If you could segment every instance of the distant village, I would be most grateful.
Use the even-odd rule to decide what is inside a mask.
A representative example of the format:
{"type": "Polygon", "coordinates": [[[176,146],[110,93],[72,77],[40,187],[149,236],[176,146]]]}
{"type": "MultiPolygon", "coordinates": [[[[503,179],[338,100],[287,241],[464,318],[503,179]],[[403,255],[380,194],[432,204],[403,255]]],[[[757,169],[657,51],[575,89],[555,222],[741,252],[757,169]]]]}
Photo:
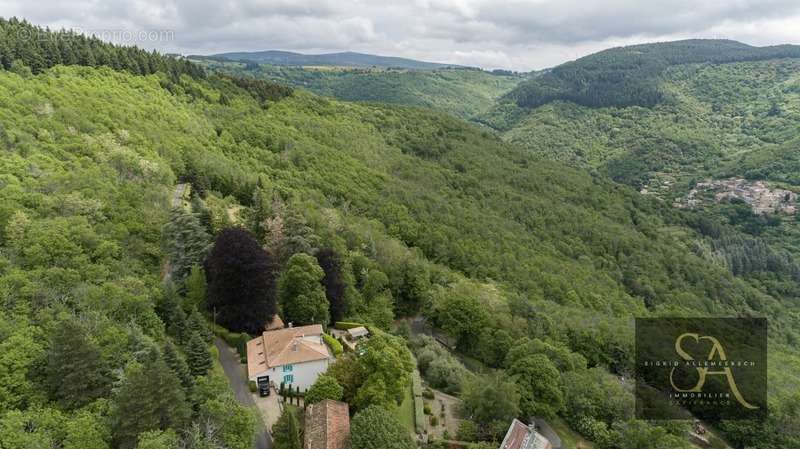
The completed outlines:
{"type": "Polygon", "coordinates": [[[698,183],[694,188],[690,190],[686,197],[675,202],[674,206],[681,208],[693,208],[702,206],[713,194],[713,199],[716,203],[733,200],[740,200],[751,206],[754,214],[760,215],[779,214],[792,215],[796,213],[797,207],[797,194],[789,190],[777,188],[772,188],[764,181],[751,181],[741,178],[730,178],[718,180],[707,180],[698,183]]]}

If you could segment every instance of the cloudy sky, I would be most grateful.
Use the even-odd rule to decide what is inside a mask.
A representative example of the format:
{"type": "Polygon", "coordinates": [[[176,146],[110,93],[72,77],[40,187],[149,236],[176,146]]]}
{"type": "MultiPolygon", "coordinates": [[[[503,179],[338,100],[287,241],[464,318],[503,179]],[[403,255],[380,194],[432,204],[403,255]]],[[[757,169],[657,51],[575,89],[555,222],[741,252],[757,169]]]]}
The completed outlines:
{"type": "Polygon", "coordinates": [[[733,39],[756,45],[800,42],[800,0],[557,0],[162,0],[0,0],[0,17],[18,16],[43,26],[73,28],[167,52],[208,54],[227,51],[276,49],[306,52],[323,52],[349,50],[484,67],[523,70],[546,68],[612,46],[695,37],[733,39]]]}

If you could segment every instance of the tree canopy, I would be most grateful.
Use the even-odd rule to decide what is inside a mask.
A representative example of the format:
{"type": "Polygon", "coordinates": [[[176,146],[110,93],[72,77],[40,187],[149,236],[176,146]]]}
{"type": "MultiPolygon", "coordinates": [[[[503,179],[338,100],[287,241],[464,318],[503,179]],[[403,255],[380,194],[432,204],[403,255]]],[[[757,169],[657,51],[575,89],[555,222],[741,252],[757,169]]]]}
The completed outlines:
{"type": "Polygon", "coordinates": [[[232,331],[244,331],[256,334],[263,330],[264,324],[270,320],[277,311],[275,289],[275,265],[270,255],[262,249],[250,233],[240,228],[224,229],[217,237],[204,265],[207,282],[207,308],[216,314],[216,321],[232,331]]]}

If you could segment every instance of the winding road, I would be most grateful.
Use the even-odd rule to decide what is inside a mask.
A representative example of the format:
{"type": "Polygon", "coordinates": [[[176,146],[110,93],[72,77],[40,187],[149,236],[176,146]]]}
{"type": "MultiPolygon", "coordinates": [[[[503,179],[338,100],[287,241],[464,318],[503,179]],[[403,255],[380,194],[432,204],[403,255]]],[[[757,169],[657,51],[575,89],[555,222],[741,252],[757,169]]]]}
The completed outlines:
{"type": "MultiPolygon", "coordinates": [[[[238,357],[226,343],[217,336],[214,343],[218,350],[220,362],[228,379],[237,401],[246,407],[258,410],[249,388],[246,375],[238,357]]],[[[272,439],[268,432],[263,426],[258,426],[254,449],[272,449],[272,439]]]]}

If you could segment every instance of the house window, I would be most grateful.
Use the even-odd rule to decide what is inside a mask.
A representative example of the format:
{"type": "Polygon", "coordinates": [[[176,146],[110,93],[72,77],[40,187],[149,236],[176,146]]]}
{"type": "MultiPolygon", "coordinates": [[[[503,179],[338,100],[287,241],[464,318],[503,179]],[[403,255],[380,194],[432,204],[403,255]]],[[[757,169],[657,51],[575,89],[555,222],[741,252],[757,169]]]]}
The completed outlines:
{"type": "Polygon", "coordinates": [[[289,374],[290,375],[284,375],[283,380],[284,383],[288,384],[293,383],[293,375],[289,374]]]}
{"type": "Polygon", "coordinates": [[[293,370],[293,365],[289,364],[290,365],[284,365],[283,368],[283,372],[292,372],[293,370]]]}

